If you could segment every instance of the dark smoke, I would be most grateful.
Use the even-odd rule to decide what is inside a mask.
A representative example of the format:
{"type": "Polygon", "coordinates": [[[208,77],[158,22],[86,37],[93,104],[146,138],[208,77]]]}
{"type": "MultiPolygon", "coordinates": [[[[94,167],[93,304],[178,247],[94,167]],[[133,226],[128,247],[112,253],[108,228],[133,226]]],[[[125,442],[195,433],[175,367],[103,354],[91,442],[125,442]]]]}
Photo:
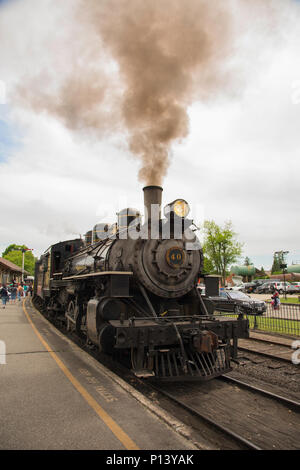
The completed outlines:
{"type": "Polygon", "coordinates": [[[86,11],[87,23],[92,22],[97,33],[118,64],[120,76],[125,88],[121,106],[122,116],[129,135],[129,146],[131,151],[142,159],[142,167],[139,174],[140,179],[147,184],[160,184],[168,168],[170,147],[173,141],[187,136],[189,127],[187,107],[196,97],[205,98],[224,83],[221,68],[229,51],[231,42],[230,25],[230,15],[223,1],[189,0],[100,0],[82,1],[82,9],[86,11]]]}
{"type": "Polygon", "coordinates": [[[19,94],[23,102],[39,110],[45,110],[63,119],[67,126],[75,130],[103,132],[105,130],[126,129],[130,151],[143,161],[138,178],[146,184],[161,184],[168,168],[172,143],[187,136],[189,128],[188,107],[194,100],[210,98],[217,92],[226,90],[230,84],[227,61],[233,49],[232,15],[229,4],[223,0],[77,0],[73,22],[80,24],[79,32],[90,53],[73,62],[68,74],[62,75],[60,83],[53,93],[46,92],[47,80],[36,79],[34,86],[23,85],[19,94]],[[102,71],[103,51],[111,57],[117,65],[117,72],[113,66],[102,71]]]}

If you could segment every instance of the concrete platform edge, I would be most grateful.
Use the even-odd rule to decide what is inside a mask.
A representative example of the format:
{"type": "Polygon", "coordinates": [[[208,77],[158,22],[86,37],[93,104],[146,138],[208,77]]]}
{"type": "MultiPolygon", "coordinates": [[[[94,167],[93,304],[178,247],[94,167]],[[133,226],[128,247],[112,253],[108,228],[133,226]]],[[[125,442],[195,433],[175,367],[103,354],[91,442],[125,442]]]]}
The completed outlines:
{"type": "Polygon", "coordinates": [[[24,302],[28,301],[29,305],[39,316],[44,323],[54,331],[59,336],[69,343],[74,348],[81,352],[85,356],[86,360],[92,364],[113,381],[122,388],[158,418],[174,431],[195,446],[195,450],[210,450],[210,449],[205,442],[195,442],[191,437],[191,432],[189,427],[169,414],[157,405],[153,403],[139,392],[95,359],[64,335],[41,314],[32,304],[31,299],[27,298],[24,302]]]}

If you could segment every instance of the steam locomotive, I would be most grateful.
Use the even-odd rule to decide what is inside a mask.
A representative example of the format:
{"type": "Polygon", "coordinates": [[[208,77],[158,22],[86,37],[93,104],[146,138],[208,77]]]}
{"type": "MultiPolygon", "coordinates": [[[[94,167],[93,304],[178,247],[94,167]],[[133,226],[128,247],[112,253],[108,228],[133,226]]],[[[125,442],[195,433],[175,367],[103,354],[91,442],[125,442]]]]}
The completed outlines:
{"type": "Polygon", "coordinates": [[[227,318],[213,315],[215,306],[209,297],[218,293],[218,278],[203,275],[203,253],[192,220],[188,218],[190,207],[184,199],[178,199],[164,207],[164,218],[161,214],[162,188],[158,186],[146,186],[144,190],[145,219],[143,224],[139,210],[127,208],[118,213],[118,221],[114,224],[98,224],[81,239],[69,240],[52,245],[37,262],[35,268],[34,305],[55,321],[61,321],[69,331],[73,331],[88,342],[108,354],[118,353],[123,357],[129,358],[133,372],[139,377],[150,377],[162,380],[181,380],[185,379],[208,380],[231,370],[230,362],[237,354],[237,341],[239,337],[248,337],[248,320],[241,318],[227,318]],[[199,277],[204,277],[206,295],[202,296],[197,286],[199,277]]]}

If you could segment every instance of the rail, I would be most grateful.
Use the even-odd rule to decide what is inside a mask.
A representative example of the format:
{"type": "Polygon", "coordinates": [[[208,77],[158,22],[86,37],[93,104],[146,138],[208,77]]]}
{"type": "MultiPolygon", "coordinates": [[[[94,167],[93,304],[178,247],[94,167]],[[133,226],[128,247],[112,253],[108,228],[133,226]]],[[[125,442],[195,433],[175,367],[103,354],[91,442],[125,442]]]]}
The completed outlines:
{"type": "Polygon", "coordinates": [[[217,378],[219,380],[230,383],[249,390],[267,397],[272,399],[291,409],[297,413],[300,413],[300,402],[283,396],[277,394],[261,388],[252,384],[247,383],[233,377],[228,376],[224,375],[217,378]]]}
{"type": "Polygon", "coordinates": [[[228,436],[235,441],[240,445],[245,448],[249,450],[262,450],[262,448],[257,445],[244,437],[238,433],[219,423],[215,419],[211,418],[204,414],[199,410],[177,398],[172,394],[162,389],[162,388],[151,383],[147,385],[157,392],[166,397],[188,412],[218,431],[220,431],[224,434],[228,436]]]}

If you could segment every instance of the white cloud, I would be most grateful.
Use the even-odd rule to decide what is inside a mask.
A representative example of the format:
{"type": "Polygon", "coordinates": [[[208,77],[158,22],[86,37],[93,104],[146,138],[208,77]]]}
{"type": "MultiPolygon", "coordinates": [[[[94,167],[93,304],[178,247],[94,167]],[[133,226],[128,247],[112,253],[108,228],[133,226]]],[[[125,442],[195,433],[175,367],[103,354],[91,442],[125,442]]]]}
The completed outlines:
{"type": "MultiPolygon", "coordinates": [[[[300,39],[299,10],[288,1],[278,27],[280,35],[274,40],[270,29],[263,31],[263,24],[249,29],[241,41],[234,60],[239,67],[241,87],[230,97],[219,97],[207,104],[195,103],[190,109],[191,133],[185,141],[173,147],[172,163],[164,183],[164,203],[169,202],[177,197],[183,197],[190,202],[194,215],[199,205],[199,216],[215,220],[220,223],[231,218],[241,241],[245,242],[244,253],[259,265],[266,261],[266,268],[271,265],[273,252],[281,249],[291,251],[290,259],[300,259],[299,230],[299,177],[300,171],[299,148],[300,105],[295,98],[295,85],[300,79],[299,46],[300,39]]],[[[102,207],[109,221],[113,221],[117,210],[122,208],[121,204],[142,208],[142,185],[137,180],[139,162],[128,154],[123,136],[103,137],[98,141],[69,132],[62,124],[45,114],[37,115],[10,102],[11,124],[21,132],[21,142],[6,163],[0,163],[0,195],[2,219],[0,230],[0,250],[10,243],[25,243],[39,253],[53,242],[84,233],[101,219],[102,207]]],[[[41,53],[47,43],[52,54],[55,49],[49,38],[64,34],[59,13],[62,2],[25,0],[5,9],[0,15],[0,78],[10,89],[13,82],[19,81],[26,70],[39,70],[43,64],[41,53]],[[42,17],[47,18],[47,23],[38,21],[42,17]]],[[[60,61],[68,60],[62,52],[56,59],[58,74],[60,61]]],[[[66,13],[65,24],[70,1],[63,2],[66,13]]]]}

